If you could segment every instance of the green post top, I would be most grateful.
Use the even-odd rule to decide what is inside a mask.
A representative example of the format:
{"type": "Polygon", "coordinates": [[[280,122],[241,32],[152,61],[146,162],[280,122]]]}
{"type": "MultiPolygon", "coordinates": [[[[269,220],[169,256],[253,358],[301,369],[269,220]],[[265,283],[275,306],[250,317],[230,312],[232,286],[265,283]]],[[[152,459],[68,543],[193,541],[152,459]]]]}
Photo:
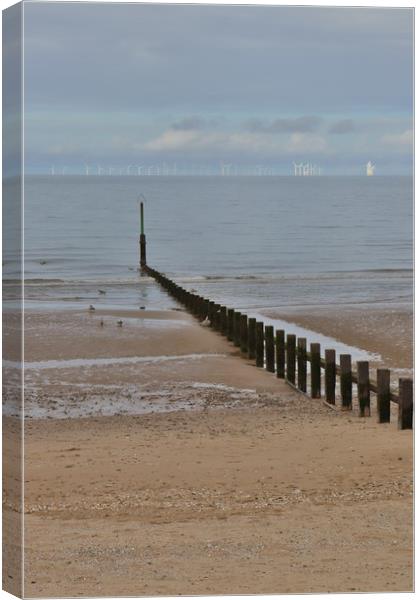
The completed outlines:
{"type": "Polygon", "coordinates": [[[141,202],[140,205],[140,231],[143,236],[144,233],[144,215],[143,202],[141,202]]]}

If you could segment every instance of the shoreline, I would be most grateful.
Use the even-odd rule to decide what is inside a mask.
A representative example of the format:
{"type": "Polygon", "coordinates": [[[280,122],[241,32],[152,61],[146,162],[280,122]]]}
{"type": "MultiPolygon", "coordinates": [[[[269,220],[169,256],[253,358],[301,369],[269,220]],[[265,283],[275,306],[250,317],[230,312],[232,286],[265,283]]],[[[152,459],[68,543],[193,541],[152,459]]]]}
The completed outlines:
{"type": "MultiPolygon", "coordinates": [[[[133,315],[132,311],[38,313],[26,312],[26,357],[29,362],[124,357],[171,356],[172,360],[137,363],[89,363],[80,368],[28,368],[26,406],[42,408],[46,417],[62,411],[62,418],[30,418],[25,420],[25,594],[29,596],[197,594],[378,591],[408,591],[412,589],[412,431],[397,431],[394,405],[391,425],[377,425],[375,416],[360,419],[355,412],[341,413],[296,392],[283,381],[243,358],[237,348],[212,330],[202,327],[185,311],[138,311],[133,315]],[[336,568],[337,546],[346,565],[346,573],[336,568]],[[365,568],[363,548],[369,551],[369,570],[365,568]],[[83,418],[68,414],[87,407],[83,418]],[[184,357],[199,353],[203,356],[196,361],[184,357]],[[123,412],[128,405],[134,412],[123,412]]],[[[13,522],[14,500],[5,497],[5,522],[13,522]]],[[[5,416],[6,449],[8,435],[16,419],[5,416]]]]}
{"type": "Polygon", "coordinates": [[[282,310],[264,311],[267,316],[282,319],[293,324],[310,329],[314,332],[335,337],[342,342],[359,348],[373,354],[379,353],[381,358],[377,362],[378,366],[382,366],[409,374],[413,372],[414,362],[414,331],[413,308],[388,308],[371,306],[367,309],[353,306],[341,306],[339,307],[313,307],[309,310],[302,308],[282,310]]]}

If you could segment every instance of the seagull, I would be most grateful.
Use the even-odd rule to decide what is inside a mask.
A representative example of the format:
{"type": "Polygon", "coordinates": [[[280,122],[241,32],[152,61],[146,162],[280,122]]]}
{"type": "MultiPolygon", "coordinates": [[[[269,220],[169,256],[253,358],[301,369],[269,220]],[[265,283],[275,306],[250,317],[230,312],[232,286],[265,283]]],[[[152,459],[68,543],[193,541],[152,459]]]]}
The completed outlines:
{"type": "Polygon", "coordinates": [[[98,290],[99,294],[101,294],[105,295],[106,293],[106,291],[101,289],[98,290]]]}
{"type": "Polygon", "coordinates": [[[88,310],[91,312],[95,311],[95,307],[92,305],[90,305],[88,310]]]}
{"type": "Polygon", "coordinates": [[[120,319],[118,322],[117,320],[117,325],[120,327],[122,327],[123,323],[122,319],[121,321],[120,319]]]}
{"type": "Polygon", "coordinates": [[[209,319],[207,315],[206,317],[201,323],[202,326],[204,327],[208,327],[212,324],[211,323],[209,319]]]}

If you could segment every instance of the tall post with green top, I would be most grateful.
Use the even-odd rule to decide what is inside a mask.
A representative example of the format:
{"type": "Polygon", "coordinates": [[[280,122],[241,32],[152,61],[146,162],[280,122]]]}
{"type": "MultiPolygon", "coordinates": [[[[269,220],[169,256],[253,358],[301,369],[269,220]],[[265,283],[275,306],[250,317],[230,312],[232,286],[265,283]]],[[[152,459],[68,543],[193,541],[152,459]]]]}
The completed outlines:
{"type": "Polygon", "coordinates": [[[143,269],[146,265],[146,237],[144,231],[144,206],[142,201],[140,204],[140,268],[143,269]]]}

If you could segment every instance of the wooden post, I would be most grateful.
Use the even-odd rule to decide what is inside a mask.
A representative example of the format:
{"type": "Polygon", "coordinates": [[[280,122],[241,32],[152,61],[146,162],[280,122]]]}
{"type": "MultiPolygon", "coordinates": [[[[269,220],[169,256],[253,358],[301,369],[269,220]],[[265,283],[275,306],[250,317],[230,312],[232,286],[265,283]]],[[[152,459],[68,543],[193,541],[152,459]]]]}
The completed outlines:
{"type": "Polygon", "coordinates": [[[221,307],[220,329],[221,333],[226,336],[227,332],[227,308],[224,306],[221,307]]]}
{"type": "Polygon", "coordinates": [[[265,343],[266,363],[266,367],[267,371],[274,373],[275,369],[274,358],[274,327],[268,324],[265,328],[265,343]]]}
{"type": "Polygon", "coordinates": [[[369,361],[357,361],[357,377],[358,383],[357,383],[359,406],[359,414],[361,417],[366,416],[370,416],[370,392],[369,369],[369,361]]]}
{"type": "Polygon", "coordinates": [[[227,330],[228,338],[229,342],[234,340],[234,310],[235,309],[229,308],[227,312],[228,312],[228,326],[227,330]]]}
{"type": "Polygon", "coordinates": [[[335,350],[331,349],[327,349],[325,352],[325,393],[326,401],[330,404],[335,404],[336,378],[336,357],[335,350]]]}
{"type": "Polygon", "coordinates": [[[241,313],[237,311],[235,311],[234,316],[234,344],[239,347],[240,347],[241,343],[240,335],[240,331],[241,313]]]}
{"type": "Polygon", "coordinates": [[[296,336],[293,334],[287,334],[287,366],[286,364],[287,372],[287,381],[294,385],[295,385],[296,381],[296,336]]]}
{"type": "Polygon", "coordinates": [[[310,347],[311,363],[311,398],[321,398],[321,367],[320,344],[318,343],[311,343],[310,347]]]}
{"type": "Polygon", "coordinates": [[[276,330],[276,369],[277,377],[284,379],[285,375],[285,334],[284,330],[276,330]]]}
{"type": "Polygon", "coordinates": [[[398,428],[402,430],[405,429],[412,429],[413,423],[413,380],[406,378],[399,378],[399,399],[398,424],[398,428]]]}
{"type": "Polygon", "coordinates": [[[146,265],[146,237],[144,231],[144,206],[142,201],[140,204],[140,242],[139,240],[140,248],[140,268],[143,269],[146,265]]]}
{"type": "Polygon", "coordinates": [[[214,301],[209,301],[209,307],[208,305],[209,311],[209,318],[211,327],[214,327],[214,301]]]}
{"type": "Polygon", "coordinates": [[[264,326],[263,322],[256,322],[256,367],[264,367],[264,326]]]}
{"type": "Polygon", "coordinates": [[[391,401],[390,396],[390,369],[377,369],[377,407],[378,423],[390,423],[390,405],[391,401]]]}
{"type": "Polygon", "coordinates": [[[214,316],[215,314],[214,323],[215,328],[218,332],[220,329],[220,318],[221,314],[220,313],[221,305],[216,303],[214,306],[214,316]]]}
{"type": "Polygon", "coordinates": [[[307,388],[307,342],[306,338],[298,338],[297,342],[298,344],[297,356],[298,370],[298,389],[306,394],[307,388]]]}
{"type": "Polygon", "coordinates": [[[255,359],[256,353],[256,319],[252,317],[248,319],[248,357],[251,359],[255,359]]]}
{"type": "Polygon", "coordinates": [[[209,318],[209,306],[210,302],[207,298],[205,299],[204,300],[204,318],[209,318]]]}
{"type": "Polygon", "coordinates": [[[341,397],[342,409],[347,410],[352,410],[352,368],[351,355],[347,354],[340,354],[340,391],[341,397]]]}
{"type": "Polygon", "coordinates": [[[241,328],[240,326],[241,332],[241,350],[244,354],[248,352],[248,318],[246,314],[241,314],[240,322],[241,328]]]}

